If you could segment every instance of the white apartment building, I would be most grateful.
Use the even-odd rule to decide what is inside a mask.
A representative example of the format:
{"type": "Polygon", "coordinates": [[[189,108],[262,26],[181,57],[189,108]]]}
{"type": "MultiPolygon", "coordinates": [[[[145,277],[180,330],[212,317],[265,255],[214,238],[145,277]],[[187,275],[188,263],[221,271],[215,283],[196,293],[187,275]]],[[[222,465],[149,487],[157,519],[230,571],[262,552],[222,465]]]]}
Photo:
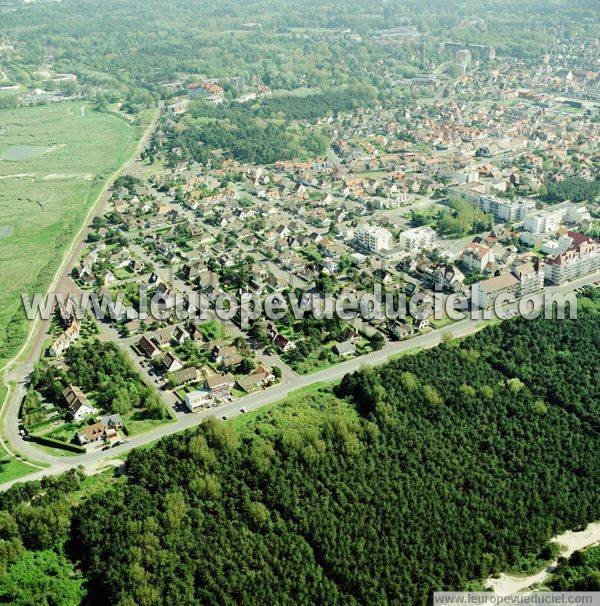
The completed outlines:
{"type": "Polygon", "coordinates": [[[591,215],[587,208],[583,205],[576,205],[569,203],[565,204],[563,203],[552,208],[530,214],[525,217],[524,222],[524,230],[535,235],[542,234],[556,233],[563,222],[575,224],[579,224],[591,220],[591,215]]]}
{"type": "Polygon", "coordinates": [[[461,264],[469,271],[480,273],[482,273],[487,267],[495,262],[495,256],[493,250],[487,247],[477,243],[472,243],[463,250],[461,264]]]}
{"type": "Polygon", "coordinates": [[[477,282],[473,288],[473,304],[481,308],[486,308],[491,306],[500,294],[511,294],[516,296],[517,288],[519,284],[518,278],[511,273],[506,273],[483,281],[477,282]]]}
{"type": "Polygon", "coordinates": [[[535,267],[530,261],[513,267],[513,273],[519,280],[519,285],[517,289],[517,294],[519,297],[523,297],[541,290],[544,286],[544,273],[542,267],[538,263],[535,267]]]}
{"type": "Polygon", "coordinates": [[[524,230],[535,235],[551,233],[556,233],[560,225],[563,213],[559,211],[541,211],[526,216],[524,220],[524,230]]]}
{"type": "Polygon", "coordinates": [[[564,209],[560,208],[561,212],[563,212],[563,216],[562,219],[564,222],[578,224],[589,221],[592,219],[591,213],[585,205],[567,204],[569,205],[564,205],[564,209]]]}
{"type": "Polygon", "coordinates": [[[393,247],[393,236],[391,232],[383,227],[367,225],[357,229],[355,236],[357,243],[363,248],[376,253],[385,250],[391,250],[393,247]]]}
{"type": "Polygon", "coordinates": [[[592,238],[576,232],[567,232],[567,236],[571,239],[571,244],[567,250],[545,260],[543,264],[543,268],[545,279],[550,282],[556,284],[561,284],[567,282],[596,271],[600,270],[600,244],[592,238]]]}
{"type": "Polygon", "coordinates": [[[535,210],[535,202],[527,199],[517,199],[513,200],[501,198],[493,196],[480,196],[477,200],[478,207],[484,212],[492,214],[496,219],[504,222],[513,221],[519,221],[524,219],[527,214],[535,210]]]}
{"type": "Polygon", "coordinates": [[[548,255],[553,256],[562,254],[568,250],[573,243],[573,238],[568,235],[568,233],[564,233],[558,238],[554,237],[543,242],[542,247],[542,252],[548,255]]]}
{"type": "Polygon", "coordinates": [[[419,227],[407,230],[401,233],[399,239],[399,244],[400,248],[408,252],[416,252],[423,249],[431,250],[435,247],[436,241],[436,231],[427,226],[421,226],[419,227]]]}

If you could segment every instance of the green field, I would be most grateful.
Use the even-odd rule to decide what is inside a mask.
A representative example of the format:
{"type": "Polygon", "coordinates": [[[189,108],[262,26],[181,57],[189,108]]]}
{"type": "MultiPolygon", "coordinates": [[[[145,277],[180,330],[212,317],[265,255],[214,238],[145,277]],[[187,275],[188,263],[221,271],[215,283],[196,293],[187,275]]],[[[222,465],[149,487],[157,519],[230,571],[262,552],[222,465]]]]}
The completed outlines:
{"type": "Polygon", "coordinates": [[[0,276],[0,365],[17,352],[26,335],[26,322],[21,310],[20,292],[42,290],[49,286],[66,250],[107,180],[134,152],[141,130],[116,115],[96,112],[81,102],[48,105],[0,111],[0,235],[0,257],[3,261],[0,276]]]}
{"type": "Polygon", "coordinates": [[[39,469],[29,465],[15,458],[10,457],[9,455],[5,455],[3,459],[0,462],[0,483],[7,482],[26,475],[39,471],[39,469]]]}
{"type": "Polygon", "coordinates": [[[350,403],[335,396],[333,392],[334,383],[324,383],[320,382],[292,392],[282,401],[274,403],[252,412],[232,418],[227,423],[233,427],[244,437],[249,437],[257,435],[271,436],[281,431],[293,431],[301,433],[322,428],[326,424],[338,418],[342,418],[348,422],[358,421],[358,414],[355,407],[350,403]]]}

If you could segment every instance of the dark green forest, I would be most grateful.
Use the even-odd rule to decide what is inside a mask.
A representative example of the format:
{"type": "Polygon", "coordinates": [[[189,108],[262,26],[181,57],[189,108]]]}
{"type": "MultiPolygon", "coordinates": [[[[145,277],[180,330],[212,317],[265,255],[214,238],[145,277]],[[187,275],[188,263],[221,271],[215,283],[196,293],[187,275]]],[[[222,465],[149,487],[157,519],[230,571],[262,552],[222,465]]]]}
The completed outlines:
{"type": "Polygon", "coordinates": [[[359,417],[332,415],[320,426],[292,429],[278,423],[276,409],[269,430],[258,424],[240,432],[229,424],[210,420],[194,431],[164,439],[152,448],[132,452],[127,459],[127,478],[71,508],[57,496],[78,489],[83,479],[74,473],[58,479],[18,486],[0,495],[1,597],[19,604],[19,589],[32,576],[34,588],[56,583],[66,595],[77,596],[81,586],[87,591],[85,603],[146,604],[238,603],[243,604],[424,604],[433,590],[473,587],[489,574],[509,568],[529,554],[537,554],[554,534],[597,520],[600,513],[599,411],[600,297],[596,291],[579,301],[578,320],[516,320],[493,325],[468,338],[346,376],[334,390],[337,399],[346,399],[358,409],[359,417]],[[52,575],[53,558],[69,563],[60,576],[52,575]]]}
{"type": "Polygon", "coordinates": [[[212,151],[219,149],[239,161],[245,162],[269,164],[278,160],[307,157],[317,157],[325,154],[329,146],[329,139],[319,131],[318,127],[301,127],[293,122],[300,120],[310,120],[344,111],[348,111],[369,103],[374,96],[374,91],[367,87],[352,87],[330,92],[297,97],[290,95],[268,98],[250,105],[229,104],[225,107],[209,105],[203,101],[198,101],[193,104],[191,111],[166,129],[166,137],[162,145],[153,143],[149,153],[154,153],[161,149],[175,163],[185,159],[192,159],[198,162],[218,161],[212,151]]]}
{"type": "Polygon", "coordinates": [[[542,196],[545,201],[552,203],[562,202],[566,200],[577,203],[582,202],[594,202],[596,198],[600,195],[600,179],[590,180],[579,177],[569,177],[562,181],[547,183],[542,192],[542,196]]]}
{"type": "Polygon", "coordinates": [[[576,551],[566,560],[563,558],[559,559],[559,564],[548,585],[555,591],[600,591],[600,546],[594,546],[582,551],[576,551]]]}

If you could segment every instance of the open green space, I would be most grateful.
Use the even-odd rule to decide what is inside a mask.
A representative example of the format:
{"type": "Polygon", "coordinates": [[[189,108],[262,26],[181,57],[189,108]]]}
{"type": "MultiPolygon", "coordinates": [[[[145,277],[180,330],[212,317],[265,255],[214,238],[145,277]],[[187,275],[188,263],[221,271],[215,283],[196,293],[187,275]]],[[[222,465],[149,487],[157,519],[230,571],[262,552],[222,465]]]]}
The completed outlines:
{"type": "Polygon", "coordinates": [[[2,160],[7,161],[23,161],[32,159],[51,152],[52,148],[36,145],[16,145],[8,148],[2,155],[2,160]]]}
{"type": "Polygon", "coordinates": [[[157,419],[150,416],[143,410],[133,410],[124,415],[123,416],[123,421],[129,437],[133,436],[150,430],[162,424],[173,422],[175,420],[169,417],[157,419]]]}
{"type": "Polygon", "coordinates": [[[227,333],[223,325],[219,320],[213,319],[214,320],[209,320],[200,324],[198,328],[206,340],[209,341],[226,338],[227,333]]]}
{"type": "MultiPolygon", "coordinates": [[[[12,453],[8,452],[4,447],[0,446],[0,483],[7,482],[36,471],[44,465],[37,463],[34,465],[15,457],[12,453]]],[[[8,390],[8,387],[0,382],[0,408],[3,407],[8,390]]]]}
{"type": "Polygon", "coordinates": [[[283,430],[294,430],[302,432],[308,430],[322,428],[327,422],[337,418],[342,418],[349,422],[357,420],[358,414],[355,407],[347,401],[336,398],[333,392],[334,383],[316,383],[307,387],[294,391],[282,401],[267,406],[255,411],[234,418],[227,422],[244,437],[251,436],[272,436],[283,430]]]}
{"type": "Polygon", "coordinates": [[[38,470],[38,469],[6,454],[0,460],[0,483],[10,481],[38,470]]]}
{"type": "Polygon", "coordinates": [[[96,200],[106,181],[134,152],[141,131],[113,114],[96,112],[84,103],[76,102],[21,108],[0,111],[0,225],[8,228],[9,235],[0,239],[0,256],[3,262],[0,277],[0,363],[15,354],[26,336],[26,321],[20,303],[21,292],[43,291],[48,287],[66,249],[81,226],[91,206],[96,200]]]}

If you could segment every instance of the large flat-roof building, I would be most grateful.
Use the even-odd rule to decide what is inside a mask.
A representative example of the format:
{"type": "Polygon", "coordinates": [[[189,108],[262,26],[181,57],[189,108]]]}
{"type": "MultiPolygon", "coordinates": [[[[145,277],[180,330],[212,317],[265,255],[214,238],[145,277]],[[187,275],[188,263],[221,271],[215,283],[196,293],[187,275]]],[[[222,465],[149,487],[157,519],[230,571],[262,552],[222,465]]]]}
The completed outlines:
{"type": "Polygon", "coordinates": [[[527,199],[516,199],[512,200],[507,198],[500,198],[496,196],[483,195],[478,197],[476,200],[478,206],[483,212],[491,214],[498,220],[505,222],[512,221],[519,221],[525,219],[526,215],[535,210],[535,201],[527,199]]]}
{"type": "Polygon", "coordinates": [[[555,211],[550,211],[546,210],[530,214],[524,219],[524,230],[535,235],[554,233],[559,229],[560,223],[564,213],[555,211]]]}
{"type": "Polygon", "coordinates": [[[408,252],[416,252],[423,249],[430,250],[435,247],[436,239],[436,232],[430,226],[422,226],[410,229],[409,229],[401,233],[399,239],[399,244],[400,248],[408,252]]]}
{"type": "Polygon", "coordinates": [[[357,229],[355,236],[358,244],[363,248],[372,252],[380,252],[384,250],[389,250],[393,248],[393,236],[391,232],[385,228],[378,226],[367,225],[357,229]]]}
{"type": "Polygon", "coordinates": [[[505,273],[477,283],[474,285],[473,296],[473,303],[482,308],[486,308],[491,306],[501,294],[513,295],[517,299],[535,293],[543,288],[544,279],[542,271],[531,263],[523,263],[514,267],[510,273],[505,273]]]}

